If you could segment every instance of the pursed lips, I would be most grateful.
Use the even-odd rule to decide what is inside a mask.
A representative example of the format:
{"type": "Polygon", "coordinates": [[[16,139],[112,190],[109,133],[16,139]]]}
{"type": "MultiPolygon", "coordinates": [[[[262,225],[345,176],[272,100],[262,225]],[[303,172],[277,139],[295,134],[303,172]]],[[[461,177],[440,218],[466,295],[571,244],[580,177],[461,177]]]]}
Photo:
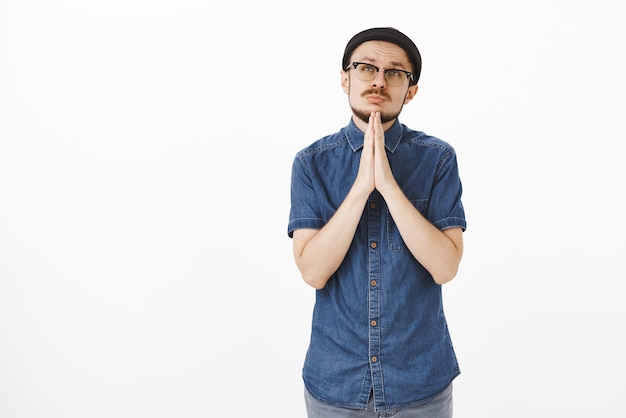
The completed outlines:
{"type": "Polygon", "coordinates": [[[382,96],[375,94],[371,94],[366,96],[367,100],[371,103],[378,104],[383,103],[386,99],[382,96]]]}

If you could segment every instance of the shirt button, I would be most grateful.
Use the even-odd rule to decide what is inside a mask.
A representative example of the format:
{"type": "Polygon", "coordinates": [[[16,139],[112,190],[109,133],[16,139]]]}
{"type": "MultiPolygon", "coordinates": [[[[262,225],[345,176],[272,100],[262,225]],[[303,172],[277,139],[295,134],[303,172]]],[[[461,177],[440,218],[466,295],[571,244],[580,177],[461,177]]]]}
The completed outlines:
{"type": "Polygon", "coordinates": [[[373,286],[373,287],[377,285],[377,281],[375,280],[371,280],[371,286],[373,286]]]}
{"type": "Polygon", "coordinates": [[[376,204],[375,202],[371,202],[369,206],[373,209],[376,208],[376,204]]]}
{"type": "Polygon", "coordinates": [[[377,325],[377,321],[376,320],[372,320],[371,322],[371,326],[373,327],[377,325]]]}
{"type": "Polygon", "coordinates": [[[377,357],[375,356],[371,358],[372,363],[376,363],[377,361],[377,357]]]}
{"type": "Polygon", "coordinates": [[[377,244],[376,242],[372,242],[370,246],[371,246],[372,250],[373,249],[377,248],[377,244]]]}

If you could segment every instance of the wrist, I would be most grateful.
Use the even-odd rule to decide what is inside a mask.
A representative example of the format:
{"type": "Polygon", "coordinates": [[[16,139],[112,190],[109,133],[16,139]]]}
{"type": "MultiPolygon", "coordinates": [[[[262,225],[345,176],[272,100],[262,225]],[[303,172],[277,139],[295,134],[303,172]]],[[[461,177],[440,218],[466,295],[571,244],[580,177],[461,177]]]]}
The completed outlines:
{"type": "Polygon", "coordinates": [[[399,186],[396,181],[391,181],[387,183],[377,188],[377,189],[384,199],[388,202],[400,197],[405,195],[399,186]]]}

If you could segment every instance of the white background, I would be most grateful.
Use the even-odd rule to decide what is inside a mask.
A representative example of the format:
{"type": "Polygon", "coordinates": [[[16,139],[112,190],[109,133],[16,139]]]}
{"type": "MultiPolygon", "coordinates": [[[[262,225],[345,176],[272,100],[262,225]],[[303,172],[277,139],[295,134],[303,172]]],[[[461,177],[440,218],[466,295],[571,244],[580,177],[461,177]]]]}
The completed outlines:
{"type": "Polygon", "coordinates": [[[286,233],[291,162],[296,151],[347,123],[351,113],[340,85],[339,68],[344,45],[357,31],[374,26],[394,26],[415,39],[425,62],[418,94],[401,115],[402,123],[453,143],[458,153],[468,225],[465,256],[457,279],[443,287],[448,319],[463,374],[455,381],[455,417],[625,417],[626,362],[624,282],[625,172],[622,154],[626,89],[625,31],[618,1],[463,1],[329,2],[122,0],[0,0],[0,418],[111,417],[305,417],[300,372],[308,340],[314,291],[302,282],[292,261],[291,242],[286,233]]]}

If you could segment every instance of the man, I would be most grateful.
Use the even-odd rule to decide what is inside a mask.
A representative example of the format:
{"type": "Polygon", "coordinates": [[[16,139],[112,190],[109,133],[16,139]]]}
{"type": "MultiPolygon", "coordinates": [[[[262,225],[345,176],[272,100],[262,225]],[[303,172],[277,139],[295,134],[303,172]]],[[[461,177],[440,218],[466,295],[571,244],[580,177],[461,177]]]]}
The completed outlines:
{"type": "Polygon", "coordinates": [[[421,68],[421,56],[415,44],[404,34],[393,28],[371,28],[356,34],[347,44],[342,62],[341,83],[352,110],[352,117],[348,125],[335,133],[319,140],[297,153],[292,167],[291,204],[288,232],[292,238],[295,262],[305,282],[317,289],[310,343],[303,369],[307,410],[309,418],[396,416],[394,417],[452,417],[452,380],[460,373],[442,308],[441,285],[455,278],[463,250],[462,234],[467,225],[461,200],[462,189],[454,149],[444,141],[406,127],[397,120],[401,110],[416,96],[421,68]]]}

